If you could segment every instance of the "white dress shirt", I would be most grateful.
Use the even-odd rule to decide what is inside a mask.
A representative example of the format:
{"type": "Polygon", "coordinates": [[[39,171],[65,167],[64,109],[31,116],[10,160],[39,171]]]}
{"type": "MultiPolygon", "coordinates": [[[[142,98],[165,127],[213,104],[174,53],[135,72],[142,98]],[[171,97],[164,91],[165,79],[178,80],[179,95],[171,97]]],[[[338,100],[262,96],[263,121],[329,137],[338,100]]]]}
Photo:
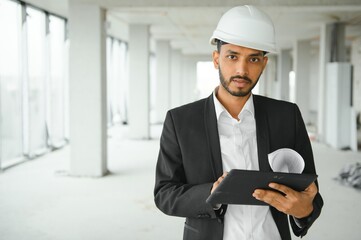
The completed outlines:
{"type": "MultiPolygon", "coordinates": [[[[233,118],[227,110],[222,105],[219,101],[216,96],[218,88],[216,88],[213,95],[217,119],[221,150],[223,171],[229,171],[233,169],[259,170],[257,151],[256,130],[256,126],[254,112],[253,98],[252,94],[238,116],[239,120],[233,118]]],[[[223,240],[282,240],[270,210],[270,207],[265,206],[235,205],[229,204],[224,219],[224,233],[223,240]]]]}

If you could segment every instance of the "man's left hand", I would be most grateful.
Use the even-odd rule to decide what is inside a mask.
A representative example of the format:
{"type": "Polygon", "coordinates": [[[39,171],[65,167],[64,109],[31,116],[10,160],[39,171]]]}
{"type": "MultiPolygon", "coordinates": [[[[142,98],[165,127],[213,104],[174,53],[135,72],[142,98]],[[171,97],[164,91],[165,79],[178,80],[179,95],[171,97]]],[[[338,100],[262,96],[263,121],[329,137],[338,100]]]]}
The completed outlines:
{"type": "Polygon", "coordinates": [[[269,186],[270,187],[281,192],[285,194],[285,195],[275,191],[270,190],[256,189],[253,194],[256,199],[264,202],[274,207],[278,210],[286,214],[293,216],[297,218],[301,218],[309,216],[313,210],[313,200],[318,190],[316,184],[313,182],[310,186],[303,191],[302,192],[298,192],[284,185],[274,183],[270,183],[269,186]]]}

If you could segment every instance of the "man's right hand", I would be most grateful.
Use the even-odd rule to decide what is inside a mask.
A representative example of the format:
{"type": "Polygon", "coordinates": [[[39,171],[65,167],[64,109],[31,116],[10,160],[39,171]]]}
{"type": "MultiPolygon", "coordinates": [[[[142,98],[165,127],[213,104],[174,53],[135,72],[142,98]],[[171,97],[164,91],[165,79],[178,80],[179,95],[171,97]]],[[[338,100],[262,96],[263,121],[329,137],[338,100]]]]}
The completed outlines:
{"type": "Polygon", "coordinates": [[[224,172],[222,176],[218,178],[218,179],[217,181],[213,183],[213,186],[211,190],[211,193],[213,193],[213,192],[223,180],[226,176],[227,176],[228,172],[224,172]]]}

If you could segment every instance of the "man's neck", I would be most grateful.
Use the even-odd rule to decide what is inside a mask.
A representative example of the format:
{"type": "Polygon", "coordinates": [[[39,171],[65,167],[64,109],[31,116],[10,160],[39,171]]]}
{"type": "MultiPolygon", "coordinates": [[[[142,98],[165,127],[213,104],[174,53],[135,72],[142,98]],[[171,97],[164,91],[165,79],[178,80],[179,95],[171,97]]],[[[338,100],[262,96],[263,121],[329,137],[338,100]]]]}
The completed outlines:
{"type": "Polygon", "coordinates": [[[226,109],[231,115],[235,119],[239,120],[238,116],[241,111],[249,98],[251,96],[251,92],[246,96],[242,97],[241,95],[240,97],[231,95],[228,91],[223,88],[223,86],[219,86],[217,91],[216,96],[219,101],[226,109]]]}

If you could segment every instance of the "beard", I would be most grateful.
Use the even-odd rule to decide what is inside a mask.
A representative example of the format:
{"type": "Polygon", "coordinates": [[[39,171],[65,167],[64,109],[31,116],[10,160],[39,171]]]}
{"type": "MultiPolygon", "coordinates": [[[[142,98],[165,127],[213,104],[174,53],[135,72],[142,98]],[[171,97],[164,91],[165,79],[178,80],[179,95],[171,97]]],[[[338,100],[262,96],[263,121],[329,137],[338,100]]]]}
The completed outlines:
{"type": "Polygon", "coordinates": [[[233,96],[240,97],[244,97],[248,95],[253,89],[258,82],[259,79],[262,73],[263,72],[261,72],[256,81],[252,81],[251,79],[246,76],[242,76],[238,75],[232,76],[227,82],[225,79],[222,73],[221,68],[219,68],[219,74],[220,82],[224,89],[233,96]],[[238,89],[238,91],[232,91],[229,86],[231,83],[235,78],[241,79],[244,81],[248,82],[250,85],[250,87],[246,89],[242,90],[243,89],[238,89]]]}

